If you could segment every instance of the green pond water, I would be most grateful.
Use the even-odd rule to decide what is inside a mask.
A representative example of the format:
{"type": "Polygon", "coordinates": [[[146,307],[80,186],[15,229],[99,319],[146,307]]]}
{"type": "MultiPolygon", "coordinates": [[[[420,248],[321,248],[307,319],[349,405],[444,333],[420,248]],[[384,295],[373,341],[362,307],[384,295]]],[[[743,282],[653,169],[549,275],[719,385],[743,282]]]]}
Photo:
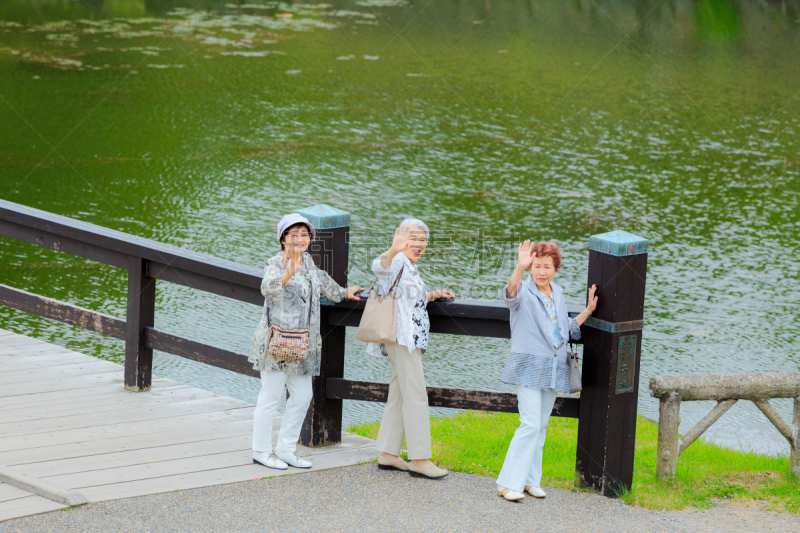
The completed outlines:
{"type": "MultiPolygon", "coordinates": [[[[539,0],[350,0],[316,3],[102,0],[0,0],[0,198],[257,267],[278,250],[274,224],[293,209],[324,203],[352,212],[351,283],[370,285],[369,265],[402,217],[418,216],[435,231],[422,271],[430,287],[449,287],[461,296],[495,298],[513,268],[513,246],[522,238],[557,240],[565,264],[558,276],[570,303],[583,303],[590,235],[621,228],[650,239],[639,413],[657,418],[657,402],[648,395],[648,378],[663,373],[798,371],[800,313],[800,6],[797,2],[708,0],[549,1],[539,0]]],[[[126,272],[1,237],[0,282],[119,317],[125,317],[126,272]]],[[[246,353],[261,308],[159,281],[156,328],[246,353]]],[[[428,384],[511,391],[498,380],[510,346],[506,340],[432,334],[425,370],[428,384]]],[[[1,307],[0,326],[112,361],[123,361],[123,343],[1,307]]],[[[788,444],[751,403],[741,401],[710,430],[708,437],[738,448],[787,453],[788,444]]],[[[157,352],[155,373],[219,393],[255,402],[258,381],[157,352]]],[[[346,377],[388,382],[389,364],[368,357],[351,330],[347,334],[346,377]]],[[[382,404],[345,402],[345,424],[380,418],[382,404]]],[[[683,432],[708,411],[710,403],[694,402],[682,406],[683,432]]],[[[790,401],[772,402],[787,420],[791,418],[790,401]]]]}

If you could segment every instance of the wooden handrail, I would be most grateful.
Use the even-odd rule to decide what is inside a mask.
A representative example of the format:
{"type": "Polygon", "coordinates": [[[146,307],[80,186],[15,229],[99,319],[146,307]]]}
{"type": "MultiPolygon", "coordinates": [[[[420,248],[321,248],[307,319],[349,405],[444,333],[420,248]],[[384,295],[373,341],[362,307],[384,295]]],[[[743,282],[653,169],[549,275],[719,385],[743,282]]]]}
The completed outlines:
{"type": "Polygon", "coordinates": [[[657,398],[664,398],[673,393],[680,395],[681,401],[712,400],[719,401],[731,399],[741,399],[752,400],[778,398],[795,398],[800,396],[800,372],[780,372],[775,373],[712,374],[692,375],[677,375],[673,374],[655,376],[650,379],[650,395],[657,398]]]}
{"type": "Polygon", "coordinates": [[[258,305],[263,305],[263,297],[260,292],[263,270],[256,268],[114,230],[10,202],[0,199],[0,234],[37,245],[127,270],[130,257],[142,258],[148,262],[148,276],[258,305]]]}
{"type": "MultiPolygon", "coordinates": [[[[471,299],[458,299],[450,304],[434,301],[429,303],[427,308],[430,322],[430,331],[434,333],[442,333],[458,335],[503,338],[510,338],[509,309],[502,301],[495,301],[471,299]]],[[[334,309],[329,314],[329,324],[336,326],[345,326],[358,327],[366,301],[350,301],[344,300],[334,305],[334,309]]],[[[569,314],[574,317],[583,310],[583,306],[567,305],[569,314]]],[[[574,344],[582,344],[582,340],[578,340],[574,344]]]]}

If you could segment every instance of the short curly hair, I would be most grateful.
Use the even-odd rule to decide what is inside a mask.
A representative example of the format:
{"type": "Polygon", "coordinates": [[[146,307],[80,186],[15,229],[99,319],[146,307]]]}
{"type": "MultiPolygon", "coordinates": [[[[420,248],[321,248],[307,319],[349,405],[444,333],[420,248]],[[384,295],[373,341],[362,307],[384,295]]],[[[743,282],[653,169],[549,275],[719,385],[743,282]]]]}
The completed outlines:
{"type": "Polygon", "coordinates": [[[533,248],[533,252],[538,257],[551,257],[553,261],[553,265],[556,271],[560,269],[562,260],[559,248],[555,242],[549,241],[541,241],[543,242],[536,243],[533,248]]]}

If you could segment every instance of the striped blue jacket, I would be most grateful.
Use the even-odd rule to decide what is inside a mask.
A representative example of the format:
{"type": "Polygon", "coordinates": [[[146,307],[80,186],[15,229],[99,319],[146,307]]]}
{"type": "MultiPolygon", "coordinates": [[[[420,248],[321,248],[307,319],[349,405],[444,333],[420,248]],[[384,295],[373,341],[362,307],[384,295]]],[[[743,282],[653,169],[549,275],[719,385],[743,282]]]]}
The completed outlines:
{"type": "Polygon", "coordinates": [[[562,341],[558,347],[553,347],[553,331],[552,322],[544,304],[537,294],[537,289],[532,279],[528,276],[513,299],[508,297],[508,285],[503,290],[504,301],[510,310],[511,342],[511,354],[501,376],[502,382],[565,393],[569,393],[569,384],[567,362],[567,339],[578,340],[581,335],[577,322],[569,317],[563,294],[563,288],[551,281],[552,296],[556,309],[557,320],[562,341]]]}

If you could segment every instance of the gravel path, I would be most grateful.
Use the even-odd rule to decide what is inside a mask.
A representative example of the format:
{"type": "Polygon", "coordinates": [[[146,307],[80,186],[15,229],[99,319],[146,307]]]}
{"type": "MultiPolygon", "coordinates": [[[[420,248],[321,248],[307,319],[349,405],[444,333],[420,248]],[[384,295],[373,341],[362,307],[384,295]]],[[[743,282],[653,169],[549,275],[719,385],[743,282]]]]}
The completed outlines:
{"type": "Polygon", "coordinates": [[[591,532],[610,530],[616,532],[666,532],[745,531],[752,533],[765,531],[800,532],[800,518],[725,504],[709,511],[653,512],[627,506],[620,502],[589,493],[549,489],[547,499],[537,500],[530,497],[519,503],[507,502],[496,496],[493,479],[473,475],[452,473],[439,482],[415,478],[403,473],[379,471],[374,463],[325,471],[91,504],[70,510],[53,512],[0,523],[0,532],[33,532],[50,531],[69,532],[110,531],[117,533],[132,531],[412,531],[504,531],[591,532]]]}

